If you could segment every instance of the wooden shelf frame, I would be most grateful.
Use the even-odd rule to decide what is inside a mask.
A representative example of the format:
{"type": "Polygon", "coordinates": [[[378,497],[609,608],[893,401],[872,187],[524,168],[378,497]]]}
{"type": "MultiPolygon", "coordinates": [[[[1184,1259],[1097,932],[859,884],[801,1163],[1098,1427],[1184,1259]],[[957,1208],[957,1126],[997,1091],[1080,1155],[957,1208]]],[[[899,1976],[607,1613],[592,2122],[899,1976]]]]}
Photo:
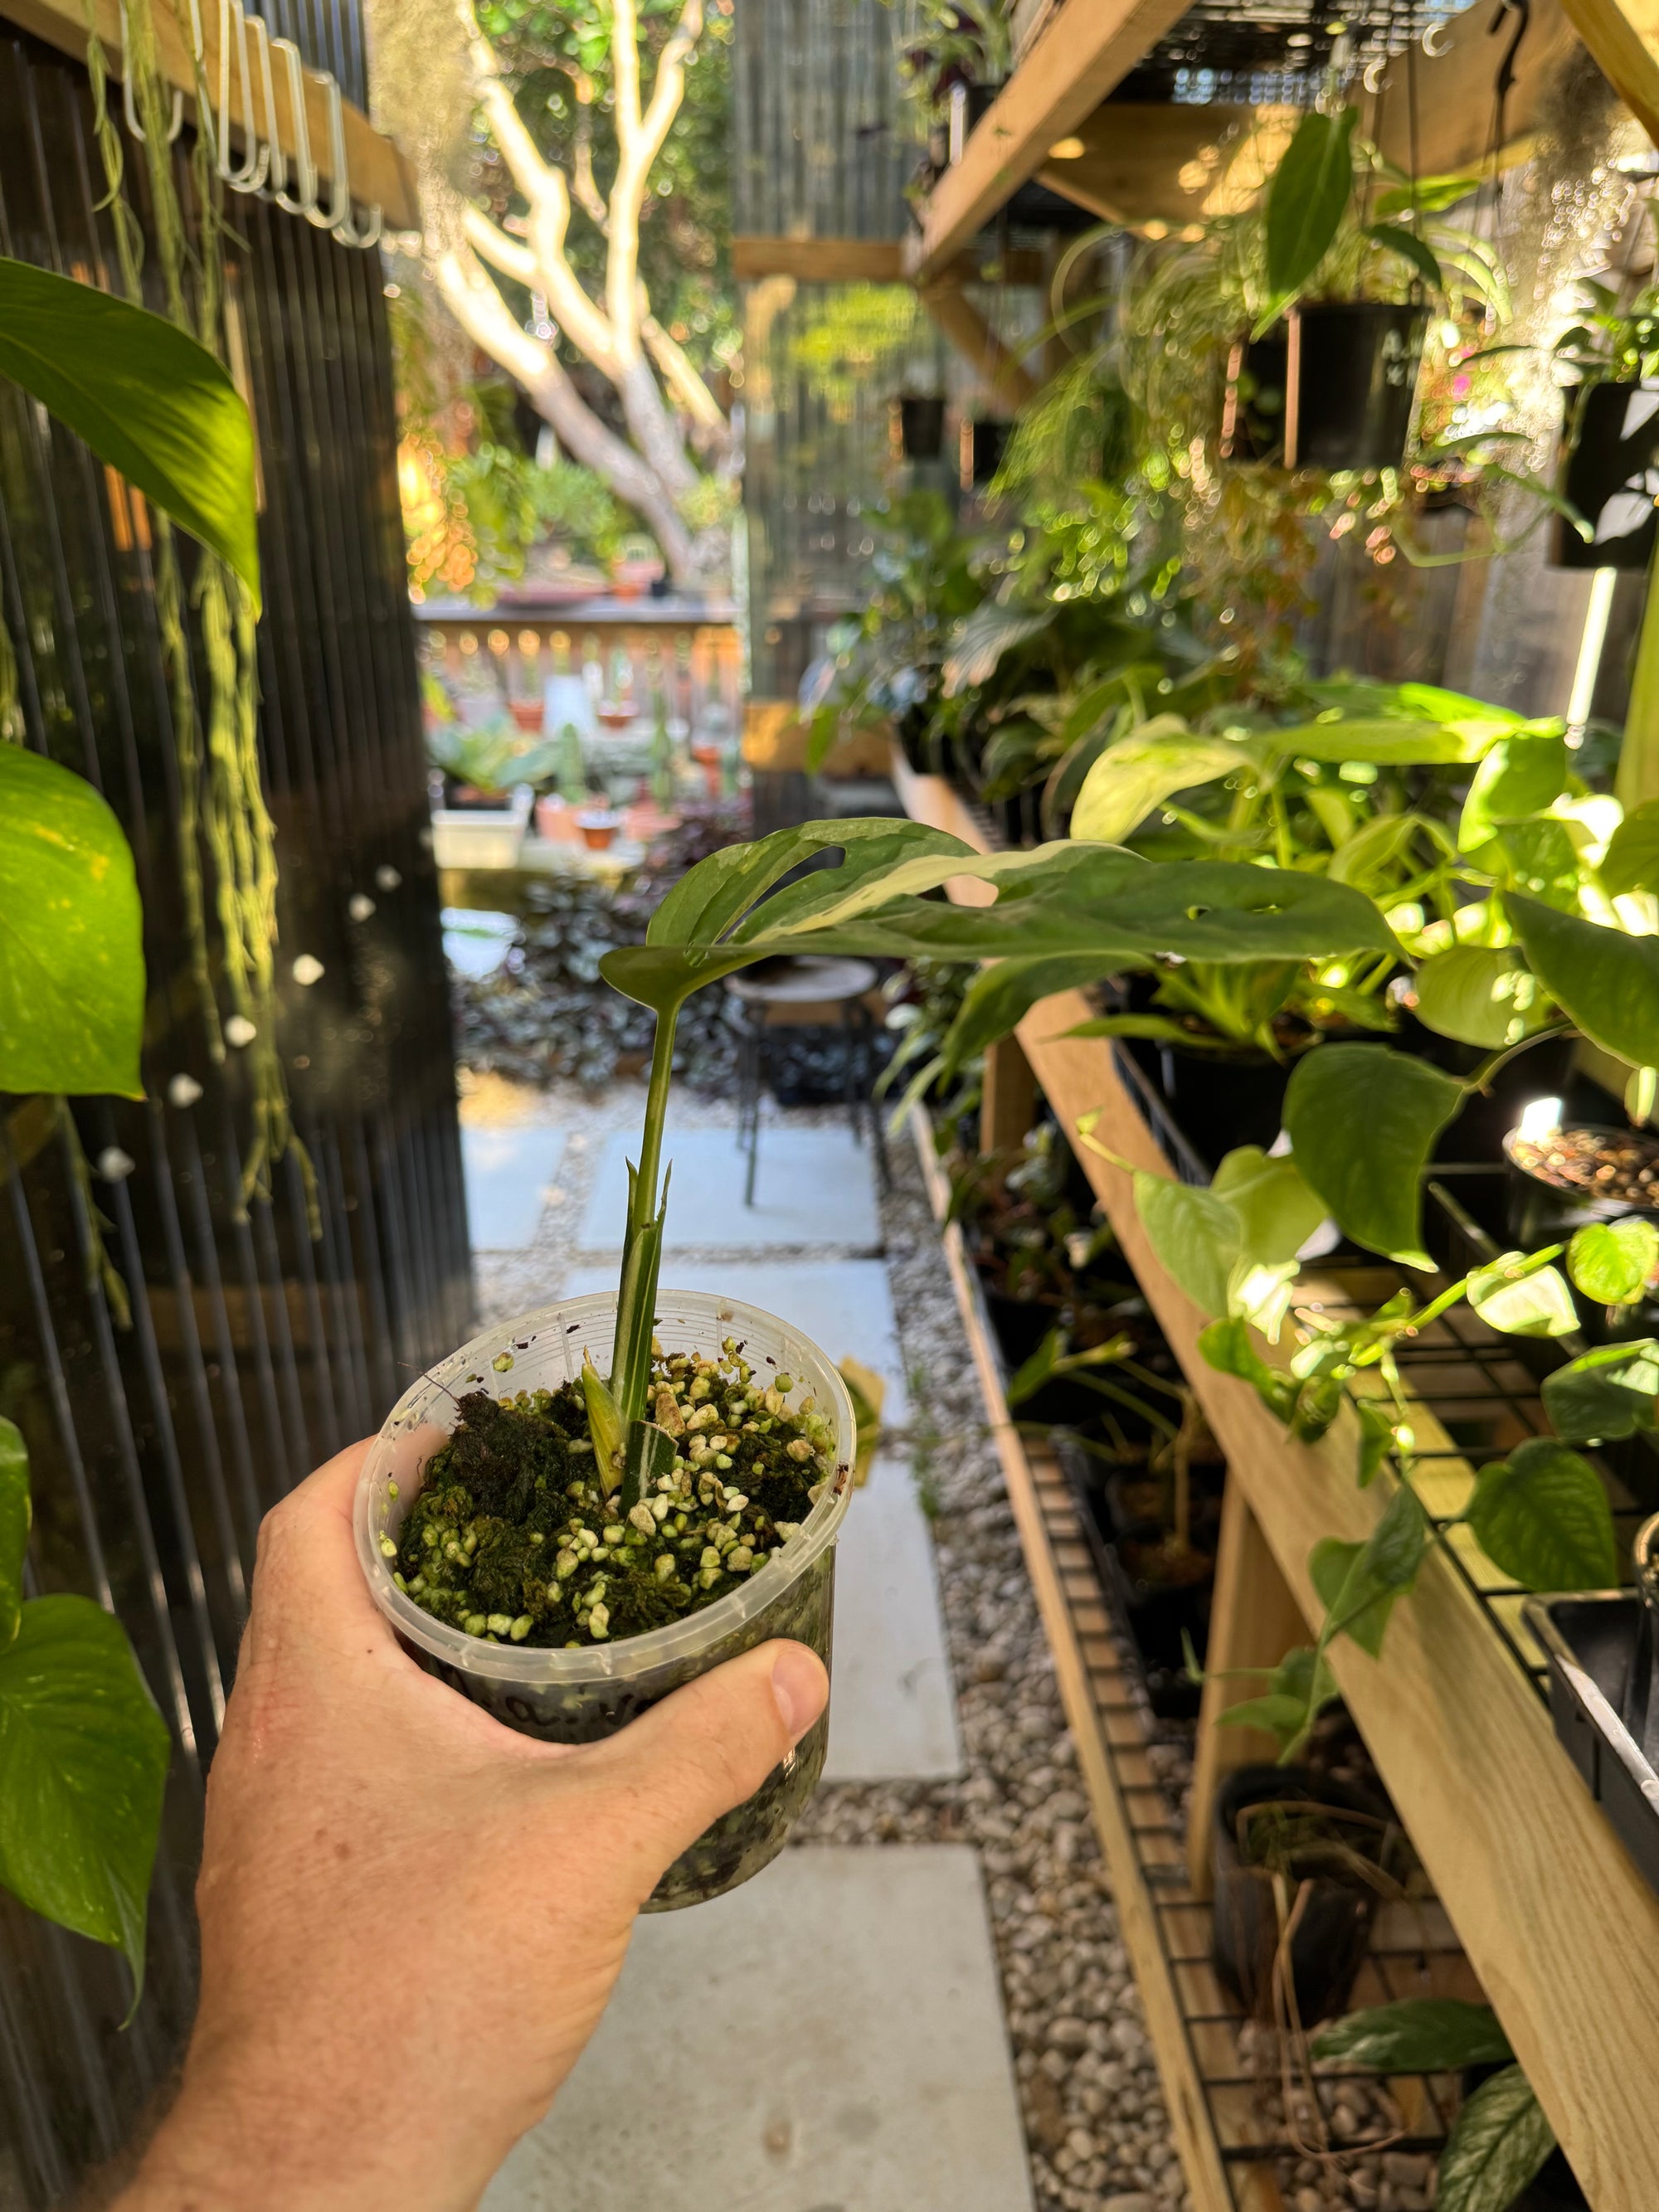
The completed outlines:
{"type": "MultiPolygon", "coordinates": [[[[1343,1639],[1330,1654],[1339,1686],[1484,1987],[1595,2212],[1647,2212],[1654,2199],[1647,2118],[1659,2049],[1659,1905],[1554,1738],[1547,1710],[1490,1595],[1497,1579],[1462,1528],[1431,1550],[1413,1596],[1396,1608],[1381,1661],[1343,1639]]],[[[1348,1410],[1316,1446],[1293,1440],[1248,1385],[1209,1369],[1196,1346],[1206,1319],[1164,1271],[1139,1226],[1129,1176],[1084,1146],[1079,1158],[1226,1455],[1231,1474],[1278,1573],[1304,1617],[1321,1617],[1306,1559],[1321,1538],[1365,1541],[1389,1502],[1389,1479],[1356,1487],[1357,1424],[1348,1410]]],[[[1133,1165],[1167,1173],[1164,1158],[1115,1072],[1109,1042],[1061,1035],[1091,1011],[1079,993],[1044,1000],[1019,1024],[1019,1041],[1063,1130],[1095,1111],[1101,1139],[1133,1165]]],[[[915,775],[896,753],[892,772],[908,812],[982,849],[988,842],[967,806],[940,779],[915,775]]],[[[1455,1512],[1470,1472],[1443,1436],[1433,1464],[1431,1510],[1455,1512]]]]}
{"type": "MultiPolygon", "coordinates": [[[[1205,1892],[1189,1878],[1180,1823],[1151,1755],[1156,1724],[1126,1672],[1074,1499],[1052,1454],[1023,1437],[1006,1415],[1005,1375],[957,1223],[946,1223],[950,1191],[924,1115],[915,1115],[913,1129],[1010,1503],[1054,1661],[1059,1687],[1109,1871],[1120,1931],[1131,1960],[1194,2212],[1287,2212],[1273,2170],[1278,2156],[1296,2154],[1264,2117],[1259,2081],[1240,2067],[1236,2038],[1243,2016],[1211,1966],[1212,1923],[1205,1892]]],[[[1354,1996],[1358,2005],[1428,1995],[1479,2000],[1482,1992],[1443,1911],[1432,1902],[1383,1907],[1354,1996]]],[[[1387,2084],[1407,2118],[1407,2137],[1390,2148],[1431,2148],[1443,2136],[1447,2116],[1424,2081],[1413,2076],[1387,2084]]],[[[1231,1486],[1224,1554],[1247,1517],[1231,1486]]],[[[1305,1624],[1291,1607],[1287,1641],[1306,1637],[1305,1624]]],[[[1218,1580],[1239,1589],[1225,1562],[1218,1580]]]]}
{"type": "MultiPolygon", "coordinates": [[[[342,100],[346,165],[354,203],[363,208],[379,206],[387,231],[418,232],[422,220],[414,171],[398,147],[350,102],[342,100]]],[[[2,0],[0,15],[80,61],[85,58],[88,43],[88,9],[77,0],[2,0]]],[[[161,74],[183,95],[186,116],[195,118],[198,88],[197,66],[179,18],[169,4],[154,10],[154,29],[161,74]]],[[[319,72],[308,67],[305,72],[305,114],[310,151],[321,182],[331,185],[329,99],[319,72]]],[[[123,13],[119,0],[90,0],[91,20],[116,76],[121,76],[124,53],[123,13]]],[[[220,11],[216,0],[199,0],[203,43],[202,80],[216,100],[219,81],[220,11]]],[[[273,68],[273,93],[280,143],[291,162],[297,157],[298,138],[285,69],[273,68]]],[[[237,140],[241,143],[240,78],[233,53],[233,101],[238,118],[237,140]]]]}

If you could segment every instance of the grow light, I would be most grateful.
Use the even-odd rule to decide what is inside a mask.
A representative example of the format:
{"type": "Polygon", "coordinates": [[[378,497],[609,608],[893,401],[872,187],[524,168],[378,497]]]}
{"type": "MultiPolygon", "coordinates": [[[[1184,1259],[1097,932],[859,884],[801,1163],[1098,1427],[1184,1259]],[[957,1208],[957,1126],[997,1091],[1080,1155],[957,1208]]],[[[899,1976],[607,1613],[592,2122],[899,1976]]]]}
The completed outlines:
{"type": "Polygon", "coordinates": [[[1562,1102],[1560,1098],[1551,1097],[1534,1100],[1524,1109],[1516,1133],[1520,1139],[1531,1143],[1542,1143],[1560,1128],[1561,1123],[1562,1102]]]}

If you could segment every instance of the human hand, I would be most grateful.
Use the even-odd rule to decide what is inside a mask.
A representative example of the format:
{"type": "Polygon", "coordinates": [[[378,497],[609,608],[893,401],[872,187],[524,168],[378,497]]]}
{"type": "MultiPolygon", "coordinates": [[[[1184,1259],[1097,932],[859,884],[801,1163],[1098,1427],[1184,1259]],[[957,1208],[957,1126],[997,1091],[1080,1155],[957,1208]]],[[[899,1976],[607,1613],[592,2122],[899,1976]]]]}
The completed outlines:
{"type": "Polygon", "coordinates": [[[368,1594],[354,1549],[350,1513],[365,1443],[321,1468],[264,1520],[237,1680],[210,1780],[199,1902],[202,1998],[178,2099],[118,2207],[125,2212],[459,2212],[473,2204],[514,2141],[543,2115],[597,2023],[619,1972],[635,1914],[663,1871],[711,1822],[753,1792],[823,1711],[829,1682],[817,1656],[794,1643],[767,1643],[679,1691],[607,1741],[576,1748],[548,1745],[510,1731],[410,1661],[368,1594]]]}

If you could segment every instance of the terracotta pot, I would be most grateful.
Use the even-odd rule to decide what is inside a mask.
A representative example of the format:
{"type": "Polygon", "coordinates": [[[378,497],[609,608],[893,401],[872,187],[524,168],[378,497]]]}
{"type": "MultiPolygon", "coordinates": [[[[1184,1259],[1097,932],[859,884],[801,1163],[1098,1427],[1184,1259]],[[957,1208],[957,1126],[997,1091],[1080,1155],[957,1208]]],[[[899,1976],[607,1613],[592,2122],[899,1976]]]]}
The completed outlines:
{"type": "Polygon", "coordinates": [[[605,808],[579,811],[575,816],[575,824],[587,848],[597,851],[609,849],[622,823],[621,814],[605,808]]]}
{"type": "Polygon", "coordinates": [[[540,733],[544,722],[544,706],[540,700],[510,702],[510,711],[518,727],[527,733],[540,733]]]}

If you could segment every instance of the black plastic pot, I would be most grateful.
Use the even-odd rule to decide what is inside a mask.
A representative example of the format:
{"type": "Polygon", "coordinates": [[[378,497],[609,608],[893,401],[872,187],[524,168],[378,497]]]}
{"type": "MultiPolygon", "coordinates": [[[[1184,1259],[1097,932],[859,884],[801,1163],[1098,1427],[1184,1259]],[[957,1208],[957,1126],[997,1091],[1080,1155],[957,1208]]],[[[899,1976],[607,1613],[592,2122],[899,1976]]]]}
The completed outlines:
{"type": "Polygon", "coordinates": [[[1219,447],[1223,458],[1236,461],[1272,462],[1283,457],[1288,365],[1288,338],[1282,324],[1256,340],[1242,338],[1234,345],[1229,362],[1219,447]]]}
{"type": "Polygon", "coordinates": [[[1401,465],[1428,318],[1427,308],[1376,302],[1320,302],[1297,305],[1288,312],[1284,459],[1286,468],[1318,468],[1328,471],[1367,471],[1401,465]]]}
{"type": "MultiPolygon", "coordinates": [[[[1570,1034],[1543,1039],[1501,1068],[1485,1093],[1473,1093],[1437,1140],[1433,1157],[1437,1161],[1496,1163],[1504,1159],[1504,1139],[1516,1126],[1527,1105],[1539,1097],[1564,1096],[1571,1084],[1577,1038],[1570,1034]]],[[[1491,1055],[1486,1049],[1440,1036],[1421,1023],[1409,1008],[1403,1008],[1394,1046],[1462,1079],[1470,1076],[1491,1055]]]]}
{"type": "Polygon", "coordinates": [[[1157,1078],[1171,1115],[1194,1149],[1212,1170],[1229,1150],[1246,1144],[1269,1148],[1279,1134],[1290,1066],[1262,1053],[1188,1052],[1175,1045],[1157,1045],[1157,1078]]]}
{"type": "Polygon", "coordinates": [[[908,461],[938,460],[943,450],[945,405],[943,396],[905,394],[897,398],[902,454],[908,461]]]}
{"type": "MultiPolygon", "coordinates": [[[[1282,1802],[1328,1807],[1337,1813],[1369,1815],[1372,1810],[1356,1794],[1303,1766],[1262,1765],[1238,1769],[1220,1785],[1214,1811],[1214,1869],[1213,1962],[1219,1978],[1255,2018],[1273,2017],[1273,1972],[1280,1933],[1272,1875],[1241,1858],[1237,1841],[1238,1816],[1252,1806],[1282,1802]]],[[[1378,1899],[1377,1889],[1360,1880],[1321,1875],[1312,1879],[1290,1948],[1290,1965],[1298,2014],[1304,2027],[1345,2011],[1369,1941],[1378,1899]]],[[[1358,1821],[1340,1823],[1346,1840],[1386,1869],[1393,1856],[1393,1831],[1358,1821]]]]}
{"type": "Polygon", "coordinates": [[[1559,489],[1595,531],[1589,544],[1563,518],[1553,520],[1552,564],[1571,569],[1647,569],[1659,529],[1659,383],[1606,384],[1568,397],[1559,489]],[[1577,440],[1568,444],[1576,424],[1577,440]]]}
{"type": "Polygon", "coordinates": [[[1012,426],[1006,420],[981,416],[968,424],[969,435],[963,473],[964,489],[982,489],[994,478],[1005,454],[1012,426]]]}

